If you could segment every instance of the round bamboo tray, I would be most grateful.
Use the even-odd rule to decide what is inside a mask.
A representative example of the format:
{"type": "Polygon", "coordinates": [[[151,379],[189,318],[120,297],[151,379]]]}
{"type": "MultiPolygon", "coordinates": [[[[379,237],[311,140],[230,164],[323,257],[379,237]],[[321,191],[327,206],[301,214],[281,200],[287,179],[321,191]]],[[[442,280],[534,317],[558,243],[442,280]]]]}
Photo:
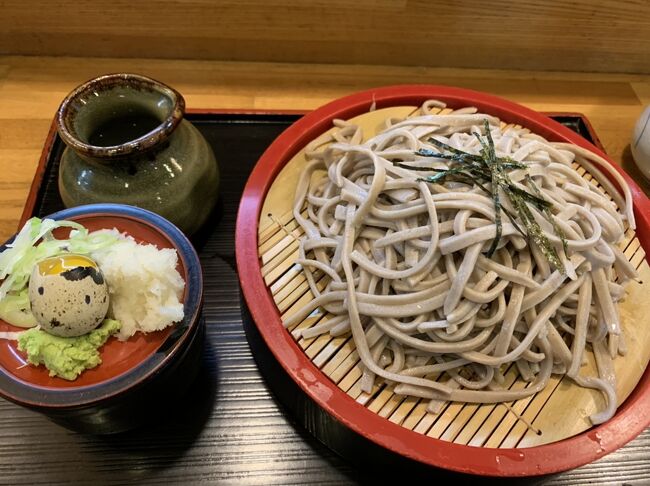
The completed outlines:
{"type": "MultiPolygon", "coordinates": [[[[645,370],[650,356],[650,326],[645,326],[642,317],[650,311],[650,301],[644,284],[632,284],[620,310],[629,353],[615,360],[619,409],[615,417],[602,426],[592,427],[587,417],[604,405],[600,393],[577,386],[569,379],[554,375],[546,388],[533,396],[509,403],[483,405],[446,402],[436,415],[426,411],[428,401],[394,394],[392,387],[379,382],[371,393],[363,393],[358,382],[362,372],[351,336],[332,337],[328,334],[309,339],[300,338],[301,330],[315,325],[324,315],[310,316],[292,329],[284,329],[281,321],[313,298],[299,267],[295,265],[300,231],[291,213],[297,178],[305,162],[303,149],[309,142],[330,129],[334,118],[346,119],[361,126],[365,137],[371,137],[387,117],[403,118],[411,115],[424,100],[433,98],[446,102],[449,107],[476,106],[480,111],[498,116],[504,124],[520,125],[553,141],[568,141],[606,156],[585,140],[549,118],[508,101],[472,91],[437,86],[400,86],[373,90],[343,98],[314,111],[285,131],[268,149],[255,167],[243,194],[237,225],[237,261],[244,295],[259,332],[277,360],[304,392],[330,415],[364,437],[403,456],[429,465],[466,473],[495,476],[523,476],[547,474],[576,467],[592,461],[630,441],[650,423],[650,374],[645,370]],[[377,110],[368,112],[373,102],[377,110]]],[[[643,251],[650,243],[650,201],[624,173],[632,189],[637,220],[637,234],[628,229],[622,249],[647,283],[650,279],[650,270],[643,251]]],[[[507,385],[514,389],[526,387],[513,366],[506,375],[507,385]]],[[[593,356],[589,356],[583,372],[596,374],[593,356]]],[[[592,177],[576,164],[575,169],[588,180],[592,177]]]]}

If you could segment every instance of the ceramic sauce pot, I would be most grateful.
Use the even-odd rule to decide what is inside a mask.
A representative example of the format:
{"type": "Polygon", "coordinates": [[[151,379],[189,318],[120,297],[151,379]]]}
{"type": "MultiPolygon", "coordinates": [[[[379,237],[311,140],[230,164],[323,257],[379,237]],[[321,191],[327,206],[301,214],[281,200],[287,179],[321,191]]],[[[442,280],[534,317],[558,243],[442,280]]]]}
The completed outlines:
{"type": "Polygon", "coordinates": [[[637,121],[634,130],[630,146],[633,157],[636,164],[644,176],[648,179],[650,179],[650,106],[647,106],[637,121]]]}
{"type": "Polygon", "coordinates": [[[185,106],[183,97],[175,90],[155,80],[135,74],[110,74],[93,79],[75,89],[65,99],[58,110],[56,120],[58,133],[67,146],[61,158],[58,183],[61,196],[66,207],[95,203],[113,202],[137,206],[156,212],[172,222],[188,235],[193,234],[205,223],[217,200],[219,180],[219,171],[212,149],[197,129],[183,118],[185,106]]]}

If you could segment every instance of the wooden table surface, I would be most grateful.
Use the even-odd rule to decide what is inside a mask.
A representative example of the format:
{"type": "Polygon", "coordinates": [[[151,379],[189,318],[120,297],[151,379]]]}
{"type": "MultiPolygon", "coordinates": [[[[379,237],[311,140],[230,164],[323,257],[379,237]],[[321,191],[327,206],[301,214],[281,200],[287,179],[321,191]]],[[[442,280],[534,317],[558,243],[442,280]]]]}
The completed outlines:
{"type": "MultiPolygon", "coordinates": [[[[242,109],[305,110],[315,108],[335,98],[360,90],[383,85],[416,83],[445,84],[490,92],[541,111],[580,112],[588,117],[607,151],[617,163],[621,163],[648,193],[650,186],[636,171],[630,153],[629,144],[634,124],[646,104],[650,104],[650,76],[454,69],[300,64],[275,64],[127,59],[0,57],[0,242],[15,232],[54,113],[64,96],[77,85],[99,74],[114,72],[136,72],[156,78],[178,89],[184,95],[188,108],[233,108],[242,109]]],[[[650,456],[639,448],[639,440],[650,441],[649,430],[630,447],[636,447],[635,466],[645,469],[637,479],[644,481],[650,468],[650,456]]],[[[598,480],[585,475],[584,480],[598,480]]],[[[10,461],[10,454],[1,456],[10,461]]]]}

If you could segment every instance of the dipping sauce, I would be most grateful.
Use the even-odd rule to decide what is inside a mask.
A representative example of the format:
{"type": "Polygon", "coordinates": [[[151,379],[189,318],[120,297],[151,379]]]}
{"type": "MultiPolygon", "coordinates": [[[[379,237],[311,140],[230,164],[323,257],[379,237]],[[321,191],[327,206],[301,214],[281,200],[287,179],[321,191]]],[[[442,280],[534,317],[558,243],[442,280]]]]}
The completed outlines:
{"type": "Polygon", "coordinates": [[[129,109],[127,113],[117,114],[113,117],[109,118],[96,128],[87,140],[89,144],[95,146],[104,147],[120,145],[144,136],[159,126],[161,122],[158,118],[145,111],[139,111],[135,109],[129,109]]]}

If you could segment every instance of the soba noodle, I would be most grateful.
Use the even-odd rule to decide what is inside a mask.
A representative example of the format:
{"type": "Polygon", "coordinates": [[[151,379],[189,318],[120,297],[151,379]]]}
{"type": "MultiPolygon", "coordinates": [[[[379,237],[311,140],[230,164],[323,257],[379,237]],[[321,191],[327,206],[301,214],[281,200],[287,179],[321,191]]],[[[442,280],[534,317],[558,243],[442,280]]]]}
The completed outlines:
{"type": "MultiPolygon", "coordinates": [[[[429,101],[407,120],[387,120],[385,129],[365,142],[360,128],[344,121],[335,121],[337,130],[313,142],[307,149],[308,162],[298,181],[293,215],[305,234],[300,240],[298,261],[315,299],[285,319],[284,325],[292,328],[320,308],[330,316],[302,333],[307,339],[327,332],[338,337],[350,331],[363,367],[362,389],[369,393],[378,379],[394,385],[394,392],[430,400],[429,411],[436,411],[442,401],[490,403],[518,400],[544,389],[553,373],[566,374],[579,385],[601,391],[607,407],[589,418],[595,424],[611,418],[617,407],[612,359],[625,350],[617,304],[625,295],[624,285],[637,274],[618,247],[628,227],[634,228],[631,193],[622,177],[597,155],[571,144],[551,143],[525,129],[502,125],[499,120],[468,107],[439,115],[440,102],[429,101]],[[415,171],[399,166],[449,168],[448,160],[416,154],[422,149],[444,154],[429,138],[465,152],[479,154],[482,146],[476,134],[486,135],[483,121],[487,119],[497,155],[525,164],[526,168],[509,170],[510,180],[529,191],[527,175],[533,180],[543,199],[552,203],[552,219],[565,235],[564,242],[549,219],[533,206],[530,210],[563,264],[563,271],[554,267],[514,220],[504,219],[495,253],[489,257],[485,254],[498,233],[494,200],[482,188],[464,181],[433,183],[423,181],[431,172],[415,171]],[[504,374],[512,365],[529,384],[523,389],[504,388],[504,374]],[[595,354],[599,377],[579,374],[588,348],[595,354]],[[571,165],[576,162],[593,174],[604,190],[581,177],[571,165]],[[604,175],[606,171],[621,191],[604,175]]],[[[506,197],[500,197],[504,210],[517,214],[506,197]]]]}

